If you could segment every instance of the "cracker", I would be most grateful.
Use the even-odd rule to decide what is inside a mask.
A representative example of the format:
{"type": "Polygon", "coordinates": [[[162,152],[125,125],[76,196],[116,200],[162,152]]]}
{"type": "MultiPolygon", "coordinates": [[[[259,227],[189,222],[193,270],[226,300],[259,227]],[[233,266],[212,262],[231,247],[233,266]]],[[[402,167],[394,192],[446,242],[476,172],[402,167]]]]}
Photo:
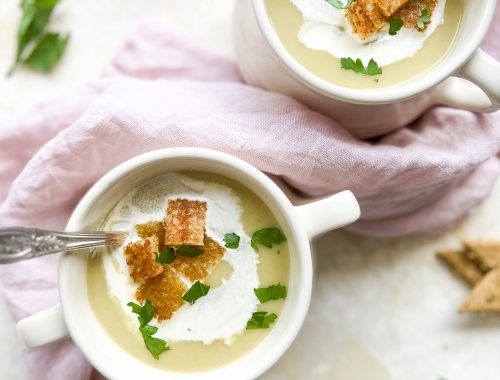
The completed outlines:
{"type": "Polygon", "coordinates": [[[174,312],[180,308],[184,304],[184,300],[181,298],[187,289],[185,285],[178,277],[169,266],[165,266],[161,274],[145,281],[145,283],[140,286],[135,295],[140,302],[144,302],[147,300],[154,306],[156,319],[160,322],[171,318],[174,312]]]}
{"type": "Polygon", "coordinates": [[[462,251],[446,251],[438,252],[438,257],[444,261],[458,276],[467,282],[470,286],[474,286],[476,284],[480,281],[484,274],[476,264],[468,259],[466,255],[466,251],[460,250],[462,251]]]}
{"type": "Polygon", "coordinates": [[[178,273],[180,273],[193,282],[197,280],[201,280],[205,278],[216,265],[220,262],[226,251],[226,249],[210,237],[205,236],[204,244],[201,248],[205,252],[195,257],[188,257],[177,254],[175,259],[171,265],[178,273]]]}
{"type": "Polygon", "coordinates": [[[168,200],[167,215],[164,221],[165,229],[165,245],[170,246],[179,246],[183,244],[197,246],[203,245],[204,238],[207,203],[202,201],[183,199],[168,200]]]}
{"type": "Polygon", "coordinates": [[[353,27],[353,31],[361,37],[359,38],[365,39],[382,28],[386,23],[386,18],[381,9],[376,4],[376,0],[357,0],[352,3],[352,5],[346,9],[346,16],[352,25],[353,27]]]}
{"type": "Polygon", "coordinates": [[[385,16],[390,16],[409,1],[410,0],[374,0],[374,2],[380,9],[385,16]]]}
{"type": "Polygon", "coordinates": [[[149,222],[135,225],[139,237],[143,239],[154,236],[158,237],[158,248],[160,252],[164,247],[165,231],[164,226],[162,221],[151,221],[149,222]]]}
{"type": "Polygon", "coordinates": [[[482,270],[485,271],[491,270],[495,268],[500,267],[500,242],[490,241],[463,241],[464,245],[468,248],[467,254],[469,259],[477,263],[482,270]]]}
{"type": "Polygon", "coordinates": [[[481,281],[476,285],[467,299],[460,309],[461,312],[500,312],[500,267],[487,273],[481,281]]]}
{"type": "Polygon", "coordinates": [[[155,235],[146,239],[129,243],[124,249],[124,253],[129,270],[130,275],[135,282],[140,282],[152,277],[156,276],[163,271],[162,265],[156,262],[156,254],[158,251],[158,239],[155,235]]]}
{"type": "Polygon", "coordinates": [[[419,31],[423,31],[427,28],[428,24],[427,23],[423,29],[418,28],[417,23],[418,18],[420,17],[424,8],[427,7],[429,11],[429,16],[431,16],[437,4],[437,0],[413,0],[408,2],[405,6],[401,8],[396,12],[392,18],[397,18],[402,19],[404,23],[404,27],[408,28],[412,28],[419,31]]]}

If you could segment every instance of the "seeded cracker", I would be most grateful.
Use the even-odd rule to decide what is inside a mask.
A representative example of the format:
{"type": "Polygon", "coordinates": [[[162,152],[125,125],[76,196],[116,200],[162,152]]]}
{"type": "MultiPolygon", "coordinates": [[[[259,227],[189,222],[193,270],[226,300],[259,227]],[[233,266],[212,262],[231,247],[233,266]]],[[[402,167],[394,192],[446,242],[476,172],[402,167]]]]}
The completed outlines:
{"type": "Polygon", "coordinates": [[[473,261],[477,263],[481,269],[485,271],[500,267],[500,242],[490,241],[464,241],[465,246],[468,248],[468,258],[473,261]]]}
{"type": "Polygon", "coordinates": [[[162,221],[152,221],[142,224],[138,224],[135,226],[139,237],[143,239],[154,236],[158,237],[158,248],[160,252],[164,248],[165,230],[162,221]]]}
{"type": "Polygon", "coordinates": [[[160,264],[155,261],[156,255],[158,251],[158,239],[155,235],[144,240],[130,243],[124,248],[124,253],[131,277],[135,282],[139,282],[155,276],[162,272],[163,268],[160,264]]]}
{"type": "Polygon", "coordinates": [[[141,302],[150,301],[154,307],[156,319],[160,322],[171,318],[174,312],[181,307],[184,303],[182,296],[186,291],[187,289],[183,282],[181,281],[169,266],[164,266],[163,272],[157,276],[149,279],[138,289],[135,296],[141,302]]]}
{"type": "Polygon", "coordinates": [[[374,0],[374,2],[380,9],[385,16],[390,16],[394,13],[400,8],[407,3],[408,3],[408,0],[374,0]]]}
{"type": "Polygon", "coordinates": [[[473,289],[469,297],[460,309],[461,312],[500,312],[500,267],[487,273],[484,277],[473,289]]]}
{"type": "Polygon", "coordinates": [[[375,33],[386,24],[386,18],[381,9],[376,4],[375,0],[355,0],[349,8],[346,9],[346,16],[351,23],[353,27],[354,32],[358,34],[363,39],[364,39],[375,33]]]}
{"type": "Polygon", "coordinates": [[[207,204],[201,201],[182,199],[168,200],[167,215],[164,221],[165,231],[165,246],[175,246],[186,245],[199,246],[203,245],[204,238],[207,204]]]}
{"type": "Polygon", "coordinates": [[[191,281],[201,280],[205,278],[220,261],[226,252],[225,248],[209,237],[205,236],[204,244],[201,248],[204,252],[198,256],[194,257],[188,257],[178,254],[171,265],[175,270],[177,272],[183,275],[191,281]]]}
{"type": "Polygon", "coordinates": [[[476,264],[467,258],[467,253],[464,249],[459,251],[446,251],[438,252],[438,257],[444,261],[458,276],[466,281],[470,286],[474,286],[476,284],[480,281],[484,274],[476,264]]]}
{"type": "Polygon", "coordinates": [[[408,28],[412,28],[417,30],[422,31],[426,29],[428,24],[425,24],[424,29],[419,29],[417,25],[417,19],[421,16],[423,8],[427,7],[429,11],[429,16],[431,16],[437,4],[437,0],[413,0],[409,2],[397,12],[394,14],[393,18],[397,18],[402,19],[404,23],[404,27],[408,28]]]}

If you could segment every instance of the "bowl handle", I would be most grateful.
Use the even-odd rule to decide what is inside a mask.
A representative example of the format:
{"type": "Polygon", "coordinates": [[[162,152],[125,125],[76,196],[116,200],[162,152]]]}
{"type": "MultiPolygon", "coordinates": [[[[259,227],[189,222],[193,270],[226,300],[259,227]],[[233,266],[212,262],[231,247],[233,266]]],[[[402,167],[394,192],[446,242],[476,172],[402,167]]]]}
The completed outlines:
{"type": "Polygon", "coordinates": [[[435,104],[440,104],[476,112],[494,112],[500,109],[500,62],[497,61],[482,50],[478,48],[471,57],[454,75],[455,77],[449,78],[436,88],[433,94],[435,104]],[[456,77],[466,79],[474,84],[468,83],[456,77]]]}
{"type": "Polygon", "coordinates": [[[306,230],[310,240],[324,233],[334,229],[342,227],[355,221],[360,217],[360,207],[354,195],[351,191],[343,191],[332,196],[307,204],[295,207],[306,230]]]}
{"type": "Polygon", "coordinates": [[[18,336],[25,347],[30,348],[41,346],[61,339],[68,336],[68,331],[64,319],[62,309],[60,304],[20,320],[16,326],[18,336]]]}

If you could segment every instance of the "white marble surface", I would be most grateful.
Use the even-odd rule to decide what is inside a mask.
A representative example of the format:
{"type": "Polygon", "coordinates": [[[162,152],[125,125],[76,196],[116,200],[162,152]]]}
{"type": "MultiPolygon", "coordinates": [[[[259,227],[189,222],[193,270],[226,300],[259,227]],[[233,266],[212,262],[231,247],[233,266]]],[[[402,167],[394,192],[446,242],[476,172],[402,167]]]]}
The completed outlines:
{"type": "MultiPolygon", "coordinates": [[[[362,238],[343,232],[333,232],[315,243],[317,267],[315,288],[309,316],[301,333],[293,346],[281,361],[262,378],[270,380],[366,380],[496,380],[500,379],[500,361],[498,357],[500,337],[500,320],[498,316],[483,317],[459,315],[456,310],[466,295],[467,288],[450,274],[434,257],[436,249],[455,246],[462,237],[474,238],[500,236],[500,182],[491,196],[469,219],[447,234],[434,237],[416,237],[386,240],[362,238]]],[[[49,98],[99,75],[131,27],[137,22],[151,18],[159,18],[188,32],[216,51],[230,57],[234,56],[231,38],[231,11],[234,0],[144,0],[63,0],[57,12],[57,28],[71,31],[71,41],[67,52],[57,70],[49,76],[41,76],[21,69],[11,78],[7,79],[0,75],[0,129],[1,120],[35,102],[49,98]]],[[[12,323],[0,299],[0,379],[27,379],[12,323]]],[[[7,71],[14,53],[15,31],[19,17],[16,0],[3,0],[0,6],[0,73],[7,71]]]]}

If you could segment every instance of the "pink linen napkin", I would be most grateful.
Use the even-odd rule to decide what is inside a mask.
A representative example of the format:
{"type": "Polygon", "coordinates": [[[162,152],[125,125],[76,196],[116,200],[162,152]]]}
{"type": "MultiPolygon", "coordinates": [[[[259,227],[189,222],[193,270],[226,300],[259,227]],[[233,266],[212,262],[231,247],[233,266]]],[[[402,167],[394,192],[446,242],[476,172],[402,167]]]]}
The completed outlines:
{"type": "MultiPolygon", "coordinates": [[[[360,233],[381,236],[396,236],[410,233],[444,231],[468,214],[489,192],[500,170],[497,155],[500,149],[500,114],[482,115],[441,107],[431,109],[412,125],[373,142],[356,140],[333,120],[312,111],[288,97],[244,85],[235,63],[215,55],[175,32],[160,26],[141,25],[117,55],[104,77],[61,98],[39,105],[22,115],[16,116],[0,129],[0,224],[62,229],[75,205],[88,188],[112,167],[135,155],[155,149],[176,146],[197,146],[213,148],[235,155],[253,164],[265,172],[280,178],[303,196],[322,196],[346,189],[352,189],[362,205],[363,218],[349,229],[360,233]]],[[[55,257],[46,257],[26,262],[0,267],[0,288],[16,320],[57,303],[55,257]]],[[[93,370],[70,340],[25,353],[28,366],[35,379],[89,379],[93,370]]],[[[484,48],[500,59],[500,46],[496,37],[500,31],[500,13],[499,9],[484,48]]]]}

